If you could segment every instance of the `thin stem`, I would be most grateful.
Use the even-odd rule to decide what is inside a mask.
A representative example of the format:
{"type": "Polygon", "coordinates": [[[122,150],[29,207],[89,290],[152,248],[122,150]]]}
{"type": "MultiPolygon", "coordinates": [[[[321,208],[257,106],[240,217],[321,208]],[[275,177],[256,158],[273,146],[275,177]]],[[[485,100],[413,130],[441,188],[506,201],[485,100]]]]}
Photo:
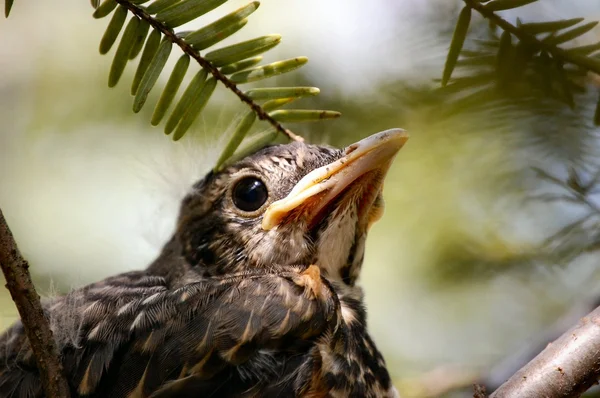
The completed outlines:
{"type": "Polygon", "coordinates": [[[36,360],[45,394],[49,398],[68,398],[70,394],[68,383],[64,376],[61,362],[52,331],[45,316],[37,293],[30,277],[28,263],[22,256],[0,209],[0,264],[6,280],[6,285],[17,308],[27,336],[36,360]]]}
{"type": "Polygon", "coordinates": [[[299,141],[304,141],[301,137],[284,128],[280,123],[275,120],[259,105],[243,92],[215,66],[201,56],[192,46],[185,42],[182,38],[177,36],[173,30],[154,18],[143,9],[132,3],[126,0],[117,0],[115,1],[125,7],[135,15],[141,19],[146,21],[153,27],[162,33],[173,43],[179,46],[183,52],[187,54],[194,59],[203,68],[209,72],[228,89],[236,95],[254,111],[259,119],[266,121],[274,127],[279,132],[283,134],[292,140],[299,141]]]}
{"type": "Polygon", "coordinates": [[[503,30],[509,32],[521,41],[529,44],[540,50],[544,51],[550,54],[556,59],[561,59],[566,62],[576,65],[584,69],[600,73],[598,68],[587,63],[583,64],[579,59],[571,54],[567,51],[555,45],[550,44],[538,39],[536,36],[528,33],[507,21],[494,12],[487,9],[484,4],[476,0],[462,0],[466,5],[476,11],[484,17],[492,22],[503,30]]]}

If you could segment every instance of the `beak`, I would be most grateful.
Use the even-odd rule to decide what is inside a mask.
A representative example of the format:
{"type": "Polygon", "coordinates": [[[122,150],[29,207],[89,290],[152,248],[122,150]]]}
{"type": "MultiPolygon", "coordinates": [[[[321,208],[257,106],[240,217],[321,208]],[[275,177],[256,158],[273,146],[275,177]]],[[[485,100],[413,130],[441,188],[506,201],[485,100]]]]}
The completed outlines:
{"type": "Polygon", "coordinates": [[[272,229],[287,219],[295,219],[299,213],[305,214],[310,222],[341,196],[351,196],[362,203],[361,209],[368,213],[380,194],[383,184],[383,180],[397,152],[403,147],[409,136],[403,129],[391,129],[373,135],[347,147],[342,157],[335,161],[312,171],[305,176],[297,183],[288,196],[271,204],[264,213],[261,227],[265,230],[272,229]],[[356,195],[349,195],[350,192],[357,193],[356,195]]]}

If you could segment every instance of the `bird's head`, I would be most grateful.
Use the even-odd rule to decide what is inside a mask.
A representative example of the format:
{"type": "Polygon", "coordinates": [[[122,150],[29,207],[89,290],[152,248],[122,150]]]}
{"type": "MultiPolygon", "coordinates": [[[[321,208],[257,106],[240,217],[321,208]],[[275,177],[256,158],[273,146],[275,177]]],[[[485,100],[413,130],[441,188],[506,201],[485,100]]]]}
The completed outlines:
{"type": "Polygon", "coordinates": [[[324,146],[309,145],[297,142],[265,148],[217,172],[212,172],[195,185],[191,193],[184,199],[175,236],[181,247],[187,264],[202,275],[223,275],[259,267],[266,268],[276,265],[318,265],[329,278],[353,285],[358,275],[363,258],[366,235],[370,225],[380,217],[383,211],[382,188],[384,178],[393,158],[409,137],[403,130],[394,129],[373,135],[341,150],[324,146]]]}

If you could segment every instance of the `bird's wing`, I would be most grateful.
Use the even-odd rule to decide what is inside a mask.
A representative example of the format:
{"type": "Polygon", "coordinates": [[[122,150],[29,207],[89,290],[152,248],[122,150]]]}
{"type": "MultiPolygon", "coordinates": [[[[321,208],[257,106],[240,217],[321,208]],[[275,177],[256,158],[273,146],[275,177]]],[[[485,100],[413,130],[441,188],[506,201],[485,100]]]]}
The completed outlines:
{"type": "MultiPolygon", "coordinates": [[[[292,267],[250,272],[238,275],[206,279],[188,284],[178,289],[169,289],[163,279],[138,272],[114,277],[73,292],[49,305],[48,313],[62,353],[64,366],[74,393],[80,396],[107,397],[146,397],[160,389],[159,396],[185,396],[178,393],[193,385],[197,395],[220,389],[224,391],[244,391],[260,383],[265,376],[276,377],[278,363],[277,352],[316,338],[337,322],[335,318],[339,308],[339,303],[329,284],[321,278],[315,266],[303,270],[292,267]]],[[[0,338],[0,397],[41,397],[40,384],[33,356],[19,322],[0,338]]]]}

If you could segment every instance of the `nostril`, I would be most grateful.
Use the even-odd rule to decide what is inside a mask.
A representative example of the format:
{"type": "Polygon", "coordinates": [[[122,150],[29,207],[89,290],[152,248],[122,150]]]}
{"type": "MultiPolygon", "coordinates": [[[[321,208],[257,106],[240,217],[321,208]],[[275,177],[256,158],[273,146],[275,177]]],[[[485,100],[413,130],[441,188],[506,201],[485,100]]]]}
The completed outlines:
{"type": "Polygon", "coordinates": [[[348,146],[345,151],[345,155],[347,155],[355,151],[358,147],[358,145],[357,144],[353,144],[349,146],[348,146]]]}

